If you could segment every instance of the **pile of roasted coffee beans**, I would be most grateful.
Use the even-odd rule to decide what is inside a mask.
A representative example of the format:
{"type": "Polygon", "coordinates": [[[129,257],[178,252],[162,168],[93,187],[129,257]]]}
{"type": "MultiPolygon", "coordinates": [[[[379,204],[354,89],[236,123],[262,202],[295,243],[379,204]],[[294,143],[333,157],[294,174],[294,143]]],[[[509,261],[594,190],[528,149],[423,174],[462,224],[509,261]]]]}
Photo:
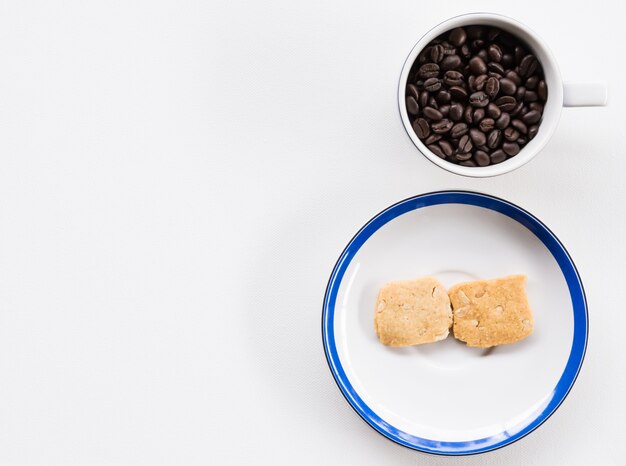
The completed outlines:
{"type": "Polygon", "coordinates": [[[547,89],[541,64],[519,39],[498,28],[485,26],[469,26],[448,31],[432,41],[421,51],[409,74],[406,90],[406,107],[414,131],[431,152],[452,163],[474,167],[500,163],[516,155],[537,134],[547,96],[547,89]]]}

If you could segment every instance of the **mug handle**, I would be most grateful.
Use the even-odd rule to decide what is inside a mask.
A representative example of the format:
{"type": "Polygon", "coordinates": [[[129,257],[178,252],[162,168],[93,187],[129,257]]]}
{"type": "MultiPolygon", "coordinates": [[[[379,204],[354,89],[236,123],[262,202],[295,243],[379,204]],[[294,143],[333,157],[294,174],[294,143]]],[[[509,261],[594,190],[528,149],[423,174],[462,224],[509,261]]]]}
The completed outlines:
{"type": "Polygon", "coordinates": [[[564,107],[606,106],[608,99],[608,89],[606,83],[577,83],[563,82],[563,103],[564,107]]]}

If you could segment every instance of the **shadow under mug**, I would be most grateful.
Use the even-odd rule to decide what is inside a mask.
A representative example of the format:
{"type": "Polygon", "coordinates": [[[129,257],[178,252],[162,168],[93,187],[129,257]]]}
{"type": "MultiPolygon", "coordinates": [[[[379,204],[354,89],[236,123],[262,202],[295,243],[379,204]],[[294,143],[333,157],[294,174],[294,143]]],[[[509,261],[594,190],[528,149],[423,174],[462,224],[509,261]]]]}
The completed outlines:
{"type": "Polygon", "coordinates": [[[607,86],[602,83],[564,83],[561,76],[556,60],[542,39],[528,27],[513,19],[502,15],[487,13],[473,13],[454,17],[439,24],[426,33],[413,48],[406,60],[401,73],[398,90],[398,99],[401,118],[407,133],[417,148],[432,162],[444,169],[457,174],[472,177],[488,177],[502,174],[518,168],[528,162],[545,146],[557,127],[562,107],[603,106],[607,104],[607,86]],[[449,30],[472,25],[495,26],[515,36],[525,43],[542,64],[548,95],[538,133],[517,155],[501,163],[484,167],[467,167],[455,164],[442,159],[430,151],[414,132],[406,107],[406,90],[408,75],[417,57],[430,41],[449,30]]]}

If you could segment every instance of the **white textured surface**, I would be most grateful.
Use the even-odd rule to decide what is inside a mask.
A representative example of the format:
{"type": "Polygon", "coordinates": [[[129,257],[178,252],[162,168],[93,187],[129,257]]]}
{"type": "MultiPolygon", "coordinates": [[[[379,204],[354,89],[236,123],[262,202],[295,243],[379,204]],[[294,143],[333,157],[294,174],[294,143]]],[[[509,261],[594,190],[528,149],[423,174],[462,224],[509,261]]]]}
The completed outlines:
{"type": "Polygon", "coordinates": [[[624,125],[623,6],[618,2],[569,2],[566,10],[554,2],[470,2],[289,2],[20,2],[0,4],[0,459],[2,465],[208,464],[215,463],[553,465],[620,464],[626,384],[623,360],[624,290],[624,125]],[[365,221],[389,204],[413,194],[447,188],[473,189],[501,196],[528,209],[549,225],[570,250],[584,280],[591,314],[589,349],[579,380],[565,403],[543,427],[518,443],[494,453],[462,459],[430,458],[394,445],[365,425],[344,402],[326,367],[320,340],[320,311],[326,280],[342,247],[365,221]],[[549,42],[567,81],[605,79],[611,87],[609,108],[564,110],[559,129],[542,154],[516,172],[493,179],[465,179],[443,171],[418,154],[401,126],[396,106],[396,83],[404,58],[423,31],[444,18],[470,10],[508,13],[530,26],[549,42]]]}

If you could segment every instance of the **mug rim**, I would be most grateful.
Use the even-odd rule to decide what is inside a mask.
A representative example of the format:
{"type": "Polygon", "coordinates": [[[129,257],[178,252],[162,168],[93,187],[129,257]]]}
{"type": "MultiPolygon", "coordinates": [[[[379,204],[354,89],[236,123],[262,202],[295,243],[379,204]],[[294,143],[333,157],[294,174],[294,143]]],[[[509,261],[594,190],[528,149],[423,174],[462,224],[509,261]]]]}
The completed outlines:
{"type": "Polygon", "coordinates": [[[447,171],[464,176],[481,178],[500,175],[514,170],[524,165],[534,158],[548,142],[555,130],[558,123],[563,105],[563,80],[556,59],[547,45],[534,31],[524,24],[511,17],[501,14],[485,12],[474,12],[454,16],[440,22],[422,35],[412,48],[404,62],[398,83],[398,103],[401,119],[406,132],[413,143],[422,154],[433,163],[447,171]],[[419,54],[430,41],[442,33],[454,28],[483,23],[507,29],[507,27],[514,29],[511,33],[515,35],[521,40],[537,55],[541,55],[540,61],[543,68],[546,81],[552,81],[548,86],[548,98],[546,102],[541,129],[537,136],[515,156],[501,163],[484,167],[466,167],[446,161],[430,151],[414,132],[409,119],[405,104],[408,75],[419,54]],[[545,118],[547,113],[550,117],[549,121],[545,118]],[[529,44],[528,37],[534,43],[529,44]]]}

